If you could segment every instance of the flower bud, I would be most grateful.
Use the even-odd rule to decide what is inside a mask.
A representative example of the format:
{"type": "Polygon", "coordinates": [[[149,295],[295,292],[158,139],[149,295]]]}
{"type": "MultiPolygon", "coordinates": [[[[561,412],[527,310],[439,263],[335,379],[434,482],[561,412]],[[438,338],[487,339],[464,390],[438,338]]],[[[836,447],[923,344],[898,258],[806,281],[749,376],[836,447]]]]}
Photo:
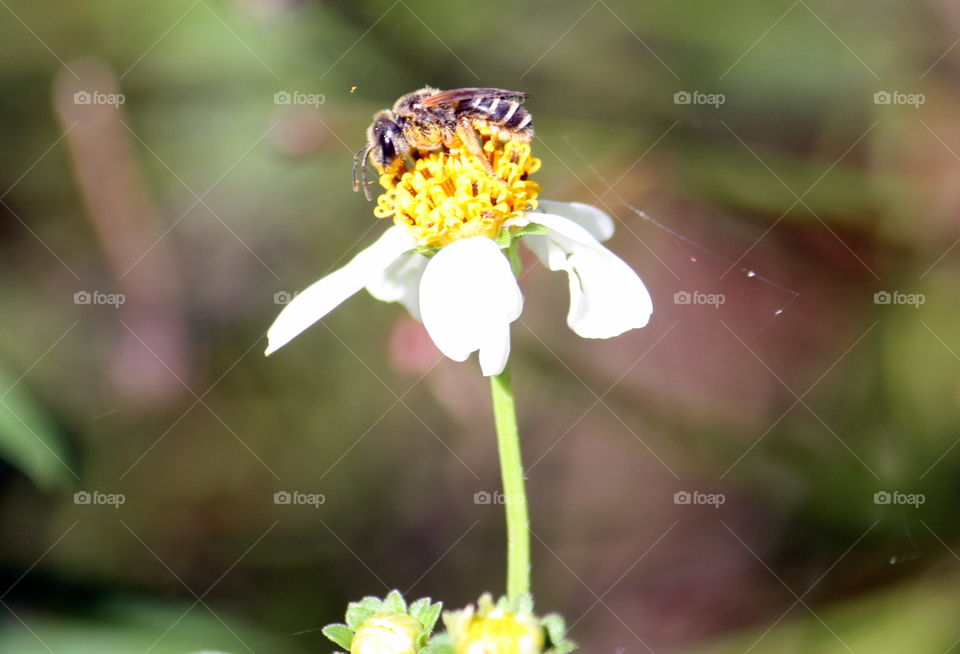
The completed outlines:
{"type": "Polygon", "coordinates": [[[459,612],[445,616],[453,641],[455,654],[542,654],[545,645],[544,632],[539,620],[529,612],[512,612],[502,607],[494,606],[487,595],[479,601],[479,610],[475,611],[473,605],[459,612]]]}
{"type": "Polygon", "coordinates": [[[377,614],[364,621],[354,635],[350,649],[350,654],[416,654],[417,648],[417,641],[423,631],[423,625],[416,619],[408,614],[377,614]]]}

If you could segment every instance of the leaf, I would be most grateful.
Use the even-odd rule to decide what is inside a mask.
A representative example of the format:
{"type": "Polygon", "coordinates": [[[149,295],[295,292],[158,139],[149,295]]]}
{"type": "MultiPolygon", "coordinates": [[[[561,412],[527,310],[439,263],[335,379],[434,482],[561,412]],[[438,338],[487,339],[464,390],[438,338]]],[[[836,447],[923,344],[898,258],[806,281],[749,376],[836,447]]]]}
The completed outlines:
{"type": "Polygon", "coordinates": [[[331,624],[323,627],[322,632],[326,637],[347,651],[350,651],[354,635],[354,631],[345,625],[341,624],[331,624]]]}
{"type": "Polygon", "coordinates": [[[74,476],[65,460],[69,458],[66,444],[51,419],[36,400],[20,385],[6,369],[0,367],[0,455],[27,476],[38,486],[47,490],[61,488],[74,476]]]}

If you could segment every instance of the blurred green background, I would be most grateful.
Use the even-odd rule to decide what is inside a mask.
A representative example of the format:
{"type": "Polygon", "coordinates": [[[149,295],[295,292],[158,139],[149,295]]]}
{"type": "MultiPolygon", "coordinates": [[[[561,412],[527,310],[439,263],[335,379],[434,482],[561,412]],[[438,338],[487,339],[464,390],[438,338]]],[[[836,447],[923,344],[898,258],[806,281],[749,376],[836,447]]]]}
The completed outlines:
{"type": "Polygon", "coordinates": [[[958,526],[960,319],[957,292],[960,191],[960,9],[946,0],[832,3],[819,0],[513,2],[218,0],[32,2],[0,1],[0,294],[4,318],[0,332],[0,652],[22,653],[332,652],[317,628],[341,618],[346,602],[393,588],[458,606],[503,587],[503,507],[477,501],[500,489],[489,403],[477,366],[445,361],[403,309],[357,296],[270,359],[263,359],[264,333],[286,297],[346,261],[383,228],[350,184],[350,163],[373,113],[418,87],[494,86],[531,92],[544,197],[600,205],[618,219],[611,247],[642,274],[655,300],[651,325],[610,341],[581,341],[565,327],[566,281],[531,262],[523,279],[526,309],[514,329],[514,366],[533,514],[534,582],[539,609],[564,612],[585,652],[948,652],[960,643],[960,530],[958,526]],[[277,492],[323,494],[315,505],[274,503],[277,492]]]}

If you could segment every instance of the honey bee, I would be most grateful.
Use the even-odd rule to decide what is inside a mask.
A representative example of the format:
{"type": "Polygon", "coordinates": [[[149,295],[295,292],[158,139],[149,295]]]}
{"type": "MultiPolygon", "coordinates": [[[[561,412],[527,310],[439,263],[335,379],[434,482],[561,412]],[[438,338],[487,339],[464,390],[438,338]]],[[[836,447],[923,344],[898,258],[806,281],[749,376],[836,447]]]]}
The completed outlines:
{"type": "Polygon", "coordinates": [[[362,184],[366,199],[371,200],[367,178],[368,161],[382,174],[399,174],[406,167],[407,156],[414,157],[420,152],[449,148],[459,141],[483,162],[488,171],[493,172],[490,162],[484,154],[475,131],[476,126],[490,126],[501,140],[516,140],[528,143],[534,136],[531,114],[520,105],[527,96],[525,93],[493,88],[462,88],[442,91],[428,86],[398,98],[392,109],[377,112],[367,131],[368,143],[355,154],[353,170],[353,188],[356,192],[362,184]]]}

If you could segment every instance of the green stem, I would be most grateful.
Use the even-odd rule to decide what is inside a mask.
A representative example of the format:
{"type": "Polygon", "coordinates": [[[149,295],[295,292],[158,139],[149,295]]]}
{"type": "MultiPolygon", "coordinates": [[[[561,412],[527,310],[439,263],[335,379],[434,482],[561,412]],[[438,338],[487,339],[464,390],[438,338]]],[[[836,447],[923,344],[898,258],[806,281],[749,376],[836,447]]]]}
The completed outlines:
{"type": "Polygon", "coordinates": [[[507,526],[507,594],[511,599],[530,592],[530,558],[529,519],[516,414],[509,368],[505,368],[501,374],[491,378],[491,387],[503,487],[507,526]]]}

